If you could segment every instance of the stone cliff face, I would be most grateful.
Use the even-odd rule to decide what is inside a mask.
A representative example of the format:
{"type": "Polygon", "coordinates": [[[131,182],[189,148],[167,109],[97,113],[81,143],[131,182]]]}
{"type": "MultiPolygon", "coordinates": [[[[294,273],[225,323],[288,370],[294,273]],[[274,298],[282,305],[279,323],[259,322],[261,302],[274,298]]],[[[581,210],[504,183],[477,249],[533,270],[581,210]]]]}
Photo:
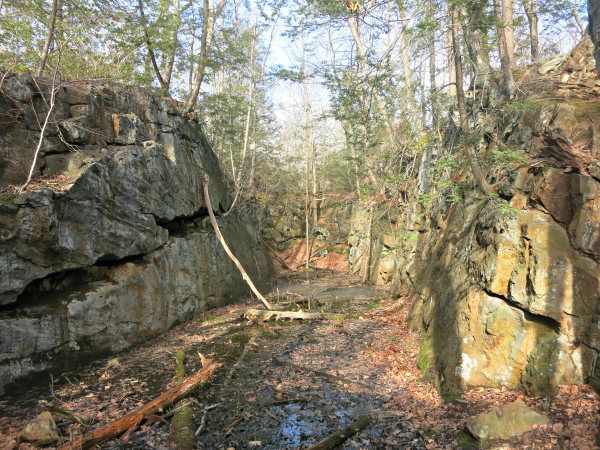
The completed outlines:
{"type": "MultiPolygon", "coordinates": [[[[12,74],[5,78],[0,95],[0,107],[3,111],[0,138],[0,276],[0,352],[0,393],[12,379],[66,365],[101,353],[121,350],[158,334],[204,310],[230,302],[248,292],[241,276],[219,245],[209,224],[200,178],[202,170],[211,177],[210,189],[212,206],[223,211],[229,204],[218,160],[207,143],[197,122],[179,116],[176,103],[144,90],[130,87],[65,82],[56,87],[55,106],[51,112],[33,184],[26,192],[15,196],[9,186],[24,182],[51,102],[52,80],[12,74]]],[[[253,228],[232,216],[220,220],[223,235],[253,279],[271,275],[272,265],[253,228]]]]}
{"type": "MultiPolygon", "coordinates": [[[[412,295],[414,303],[410,318],[412,327],[421,330],[420,368],[444,390],[453,391],[478,387],[519,387],[529,395],[553,395],[559,385],[588,383],[600,390],[600,213],[600,176],[596,126],[593,122],[599,112],[589,106],[600,90],[591,81],[588,90],[573,95],[570,86],[552,93],[552,101],[542,97],[518,108],[496,112],[480,119],[481,134],[495,137],[482,143],[479,150],[485,160],[494,149],[522,149],[530,162],[493,172],[490,181],[498,186],[499,198],[486,198],[476,189],[470,170],[459,170],[450,175],[453,182],[467,187],[458,200],[446,198],[450,191],[439,190],[437,195],[420,202],[417,178],[405,184],[404,196],[410,200],[393,221],[398,234],[381,233],[374,243],[372,282],[386,282],[391,276],[393,293],[412,295]],[[401,234],[409,236],[398,249],[395,243],[401,234]],[[556,102],[556,97],[565,97],[565,102],[556,102]]],[[[352,237],[358,247],[364,247],[364,233],[352,237]]],[[[567,80],[578,73],[562,72],[559,79],[567,80]]],[[[429,168],[421,162],[420,179],[429,168]]],[[[543,81],[552,89],[553,77],[543,81]]]]}

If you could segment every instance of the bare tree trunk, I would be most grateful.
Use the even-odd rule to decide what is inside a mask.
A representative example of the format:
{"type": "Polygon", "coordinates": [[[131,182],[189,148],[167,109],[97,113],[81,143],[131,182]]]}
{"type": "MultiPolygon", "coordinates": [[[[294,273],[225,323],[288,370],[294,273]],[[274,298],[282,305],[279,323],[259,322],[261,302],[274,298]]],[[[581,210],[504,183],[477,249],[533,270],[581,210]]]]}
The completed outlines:
{"type": "Polygon", "coordinates": [[[250,173],[248,183],[248,191],[251,191],[254,183],[256,158],[257,150],[256,134],[257,130],[256,123],[256,103],[254,107],[253,120],[253,130],[252,137],[253,135],[252,152],[251,158],[250,173]]]}
{"type": "Polygon", "coordinates": [[[40,61],[36,75],[37,77],[41,77],[43,74],[49,52],[50,47],[53,41],[54,35],[55,24],[57,15],[58,7],[59,0],[53,0],[51,12],[49,20],[47,36],[43,47],[40,61]]]}
{"type": "MultiPolygon", "coordinates": [[[[458,33],[458,11],[456,6],[450,6],[450,23],[452,42],[452,49],[454,56],[454,63],[456,75],[457,100],[461,127],[461,129],[464,135],[469,135],[470,129],[468,122],[467,109],[464,95],[460,45],[458,33]]],[[[472,145],[465,145],[469,158],[470,165],[478,185],[481,190],[486,194],[493,191],[492,187],[488,183],[481,167],[475,150],[472,145]]]]}
{"type": "Polygon", "coordinates": [[[483,86],[492,70],[487,54],[483,51],[481,31],[478,29],[476,24],[482,15],[481,4],[476,0],[464,6],[464,15],[469,18],[463,24],[463,31],[465,38],[464,40],[470,60],[474,68],[474,80],[473,85],[477,88],[483,88],[483,86]]]}
{"type": "Polygon", "coordinates": [[[317,181],[316,158],[316,149],[314,139],[314,135],[311,126],[311,135],[312,133],[310,147],[311,145],[311,156],[312,178],[312,221],[313,219],[312,227],[313,233],[316,228],[318,224],[319,202],[317,198],[317,181]]]}
{"type": "Polygon", "coordinates": [[[578,4],[578,0],[575,0],[574,2],[572,15],[579,29],[580,35],[577,40],[581,40],[585,34],[585,28],[579,16],[578,4]]]}
{"type": "Polygon", "coordinates": [[[165,84],[164,79],[161,73],[157,63],[156,58],[151,41],[149,36],[147,24],[142,0],[138,0],[138,5],[143,29],[144,37],[147,49],[148,55],[150,59],[155,73],[161,86],[162,91],[164,96],[170,98],[169,87],[165,84]]]}
{"type": "Polygon", "coordinates": [[[514,5],[513,0],[501,0],[502,8],[502,20],[501,18],[506,45],[506,49],[510,64],[510,69],[516,68],[515,47],[514,33],[515,29],[513,19],[514,5]]]}
{"type": "MultiPolygon", "coordinates": [[[[360,34],[358,18],[356,16],[356,21],[353,20],[352,16],[348,16],[347,20],[357,48],[357,52],[358,68],[357,72],[362,79],[364,75],[363,70],[364,62],[367,58],[366,51],[361,39],[360,34]]],[[[383,117],[384,120],[387,127],[388,134],[391,144],[394,140],[394,133],[392,127],[392,123],[382,98],[378,91],[374,91],[375,100],[378,108],[383,117]]]]}
{"type": "MultiPolygon", "coordinates": [[[[436,91],[436,65],[435,42],[435,31],[432,27],[428,34],[429,44],[428,42],[429,52],[429,64],[430,86],[430,97],[429,102],[431,106],[432,124],[434,128],[438,118],[437,104],[436,100],[432,97],[436,91]]],[[[429,0],[429,11],[432,13],[435,9],[434,0],[429,0]]],[[[430,20],[432,20],[432,16],[430,16],[430,20]]]]}
{"type": "MultiPolygon", "coordinates": [[[[366,51],[362,42],[358,25],[358,19],[356,16],[356,23],[351,15],[347,20],[349,25],[357,47],[357,75],[361,82],[364,82],[363,64],[366,59],[366,51]]],[[[363,125],[365,136],[364,144],[365,158],[365,163],[367,170],[367,175],[370,183],[376,185],[379,181],[374,172],[374,163],[369,151],[370,143],[368,137],[368,129],[366,125],[363,125]]],[[[383,100],[379,94],[375,91],[374,94],[377,105],[387,125],[388,135],[391,142],[393,139],[393,131],[391,128],[391,124],[383,100]]],[[[364,105],[364,98],[362,102],[364,105]]]]}
{"type": "Polygon", "coordinates": [[[504,82],[509,98],[513,98],[515,94],[515,88],[513,76],[512,74],[511,63],[507,46],[507,41],[502,25],[502,14],[500,0],[493,0],[494,4],[494,9],[497,23],[496,28],[496,36],[500,53],[502,70],[504,75],[504,82]]]}
{"type": "Polygon", "coordinates": [[[409,44],[407,36],[407,23],[404,5],[398,8],[400,9],[400,17],[402,22],[401,37],[401,53],[406,89],[413,120],[413,124],[416,131],[420,134],[422,130],[419,111],[416,100],[416,95],[413,80],[413,72],[410,63],[410,59],[409,44]]]}
{"type": "Polygon", "coordinates": [[[162,75],[164,83],[169,91],[170,89],[170,85],[176,52],[179,44],[178,37],[179,29],[181,25],[180,8],[180,0],[172,0],[173,10],[173,28],[170,41],[172,48],[169,49],[169,53],[163,58],[162,65],[162,75]]]}
{"type": "Polygon", "coordinates": [[[530,32],[531,50],[531,58],[533,62],[539,59],[539,46],[538,27],[537,0],[523,0],[523,5],[528,19],[530,32]]]}
{"type": "Polygon", "coordinates": [[[193,86],[180,111],[183,116],[193,111],[198,97],[201,85],[205,76],[206,60],[208,54],[208,50],[212,42],[214,31],[214,26],[215,20],[222,12],[227,0],[221,0],[215,11],[214,4],[214,0],[204,0],[204,16],[201,40],[201,46],[199,58],[196,68],[193,86]]]}
{"type": "Polygon", "coordinates": [[[448,92],[451,97],[456,96],[457,91],[456,84],[455,58],[452,34],[452,20],[450,20],[450,25],[448,29],[448,77],[449,90],[448,92]]]}

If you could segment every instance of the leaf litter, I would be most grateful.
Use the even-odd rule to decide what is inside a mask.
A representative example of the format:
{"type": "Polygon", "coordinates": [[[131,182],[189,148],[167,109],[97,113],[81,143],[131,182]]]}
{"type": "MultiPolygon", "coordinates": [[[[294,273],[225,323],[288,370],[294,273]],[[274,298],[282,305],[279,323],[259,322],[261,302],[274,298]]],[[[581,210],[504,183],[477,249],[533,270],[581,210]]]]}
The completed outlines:
{"type": "MultiPolygon", "coordinates": [[[[210,311],[142,345],[107,359],[98,360],[76,373],[61,374],[0,397],[0,449],[29,449],[35,447],[18,441],[18,434],[24,425],[42,411],[38,400],[50,401],[77,415],[97,421],[97,425],[86,426],[55,417],[63,436],[79,435],[118,418],[145,404],[175,384],[175,351],[184,347],[186,372],[192,373],[201,368],[199,353],[223,363],[224,367],[205,385],[193,394],[196,425],[207,415],[197,446],[202,449],[303,449],[345,427],[364,414],[371,414],[371,424],[343,444],[343,449],[441,449],[460,448],[531,449],[597,449],[600,397],[588,386],[563,386],[555,398],[525,398],[521,391],[506,389],[481,389],[465,392],[461,398],[443,398],[418,370],[419,334],[408,329],[406,321],[411,304],[408,297],[393,299],[386,287],[363,287],[356,276],[317,272],[310,275],[290,273],[281,276],[271,295],[276,307],[307,311],[309,298],[311,310],[348,314],[347,319],[323,321],[250,321],[239,317],[234,310],[257,303],[251,300],[210,311]],[[466,422],[476,414],[500,407],[521,397],[529,407],[550,417],[552,423],[510,440],[478,443],[465,430],[466,422]],[[205,408],[218,403],[217,407],[205,413],[205,408]]],[[[143,423],[123,441],[114,439],[101,445],[102,449],[172,449],[168,424],[157,421],[143,423]]]]}

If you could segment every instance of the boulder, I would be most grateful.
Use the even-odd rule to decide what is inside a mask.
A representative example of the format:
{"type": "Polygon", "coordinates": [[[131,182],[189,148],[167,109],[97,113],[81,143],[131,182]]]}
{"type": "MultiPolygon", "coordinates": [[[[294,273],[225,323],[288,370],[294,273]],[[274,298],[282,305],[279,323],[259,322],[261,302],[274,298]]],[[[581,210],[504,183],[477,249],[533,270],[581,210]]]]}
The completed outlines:
{"type": "Polygon", "coordinates": [[[534,425],[540,426],[550,423],[550,419],[546,416],[538,413],[528,408],[526,404],[518,398],[516,401],[505,406],[487,413],[483,413],[478,415],[467,423],[467,427],[472,434],[479,440],[490,439],[508,439],[532,430],[534,425]]]}
{"type": "Polygon", "coordinates": [[[50,412],[46,411],[37,416],[37,418],[26,424],[21,431],[20,436],[21,439],[27,441],[35,441],[55,438],[59,436],[59,430],[54,421],[50,412]]]}

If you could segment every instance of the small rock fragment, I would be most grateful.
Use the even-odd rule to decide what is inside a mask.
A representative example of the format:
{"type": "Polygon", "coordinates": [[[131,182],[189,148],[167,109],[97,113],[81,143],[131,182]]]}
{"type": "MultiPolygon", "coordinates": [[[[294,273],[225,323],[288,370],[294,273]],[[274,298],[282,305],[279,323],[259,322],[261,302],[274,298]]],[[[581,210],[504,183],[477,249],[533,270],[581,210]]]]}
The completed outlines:
{"type": "Polygon", "coordinates": [[[533,425],[541,425],[549,423],[549,418],[530,409],[527,406],[521,399],[517,399],[516,401],[507,405],[502,408],[494,410],[488,413],[483,413],[478,415],[467,423],[467,427],[472,434],[479,440],[486,439],[507,439],[532,430],[533,425]]]}
{"type": "Polygon", "coordinates": [[[25,425],[21,432],[20,437],[22,440],[31,441],[35,441],[53,438],[59,436],[59,431],[54,421],[50,412],[46,411],[37,416],[38,417],[25,425]]]}

